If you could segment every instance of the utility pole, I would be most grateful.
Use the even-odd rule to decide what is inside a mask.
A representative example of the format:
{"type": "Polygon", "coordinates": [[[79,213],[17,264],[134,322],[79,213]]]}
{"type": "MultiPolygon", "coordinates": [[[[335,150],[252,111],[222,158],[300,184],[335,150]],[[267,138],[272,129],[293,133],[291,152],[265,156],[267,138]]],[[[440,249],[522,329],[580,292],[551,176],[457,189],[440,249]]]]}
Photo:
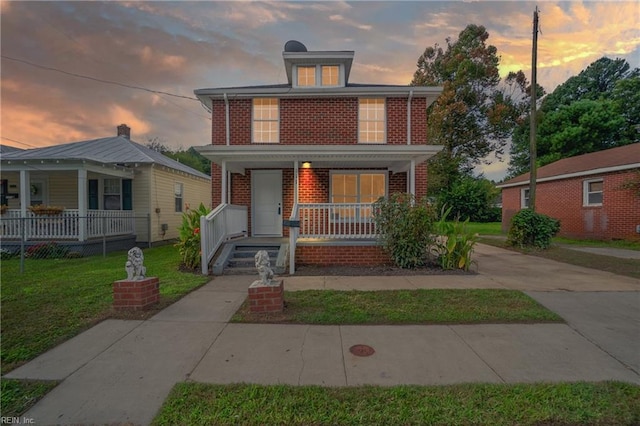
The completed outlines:
{"type": "Polygon", "coordinates": [[[529,195],[529,208],[535,212],[536,188],[537,173],[536,164],[536,115],[537,69],[537,48],[538,26],[538,9],[537,5],[533,14],[533,33],[532,56],[531,92],[530,134],[530,172],[529,195]]]}

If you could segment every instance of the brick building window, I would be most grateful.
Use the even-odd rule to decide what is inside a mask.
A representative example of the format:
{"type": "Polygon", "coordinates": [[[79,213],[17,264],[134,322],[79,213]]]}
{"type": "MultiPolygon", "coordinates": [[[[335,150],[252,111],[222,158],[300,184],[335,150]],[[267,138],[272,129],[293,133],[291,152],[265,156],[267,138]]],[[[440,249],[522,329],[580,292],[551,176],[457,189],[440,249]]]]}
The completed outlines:
{"type": "Polygon", "coordinates": [[[174,185],[174,192],[175,208],[175,212],[179,213],[183,211],[183,184],[178,182],[177,181],[174,185]]]}
{"type": "Polygon", "coordinates": [[[297,86],[316,86],[316,66],[298,66],[297,69],[297,86]]]}
{"type": "Polygon", "coordinates": [[[274,98],[255,98],[253,101],[253,143],[279,143],[279,106],[278,99],[274,98]]]}
{"type": "Polygon", "coordinates": [[[528,208],[529,206],[529,192],[530,194],[529,188],[522,188],[521,191],[521,208],[528,208]]]}
{"type": "MultiPolygon", "coordinates": [[[[373,203],[381,197],[385,196],[387,191],[387,174],[384,172],[360,171],[347,172],[339,171],[332,171],[330,182],[330,201],[335,204],[346,203],[373,203]]],[[[334,220],[349,218],[369,219],[372,213],[370,206],[353,206],[351,207],[336,207],[332,216],[334,220]]]]}
{"type": "Polygon", "coordinates": [[[385,143],[386,139],[385,124],[385,99],[381,98],[364,98],[359,100],[359,136],[358,141],[361,143],[385,143]]]}
{"type": "Polygon", "coordinates": [[[335,65],[328,66],[321,66],[321,82],[322,86],[337,86],[339,83],[339,66],[335,65]]]}
{"type": "Polygon", "coordinates": [[[596,180],[587,180],[583,182],[583,206],[601,206],[603,201],[603,179],[598,179],[596,180]]]}

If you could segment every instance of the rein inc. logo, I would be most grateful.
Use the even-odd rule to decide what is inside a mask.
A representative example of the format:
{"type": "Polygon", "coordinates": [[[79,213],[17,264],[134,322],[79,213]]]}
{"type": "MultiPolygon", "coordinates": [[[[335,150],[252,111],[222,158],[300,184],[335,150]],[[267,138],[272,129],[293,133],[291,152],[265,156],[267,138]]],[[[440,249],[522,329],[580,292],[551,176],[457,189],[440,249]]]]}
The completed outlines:
{"type": "Polygon", "coordinates": [[[35,424],[35,420],[33,418],[25,417],[11,417],[4,416],[0,417],[0,424],[35,424]]]}

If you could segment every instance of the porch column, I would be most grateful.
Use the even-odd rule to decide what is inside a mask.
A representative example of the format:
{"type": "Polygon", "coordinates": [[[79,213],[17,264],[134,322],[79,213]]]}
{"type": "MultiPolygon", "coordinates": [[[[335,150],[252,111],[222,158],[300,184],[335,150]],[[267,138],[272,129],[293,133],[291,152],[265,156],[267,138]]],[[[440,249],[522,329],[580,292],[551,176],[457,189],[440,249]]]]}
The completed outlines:
{"type": "Polygon", "coordinates": [[[20,170],[20,195],[21,201],[20,206],[21,212],[20,216],[24,218],[27,216],[26,212],[28,207],[30,204],[30,175],[29,171],[25,170],[20,170]]]}
{"type": "Polygon", "coordinates": [[[223,160],[221,166],[221,202],[222,204],[227,203],[227,174],[226,161],[223,160]]]}
{"type": "Polygon", "coordinates": [[[77,186],[78,190],[77,198],[78,200],[78,241],[86,241],[87,208],[88,204],[87,196],[88,198],[87,181],[87,170],[82,168],[78,170],[77,186]]]}
{"type": "Polygon", "coordinates": [[[415,160],[411,160],[409,175],[409,193],[413,195],[414,197],[416,194],[415,177],[416,167],[415,160]]]}
{"type": "Polygon", "coordinates": [[[293,201],[294,205],[298,204],[299,200],[299,194],[298,196],[299,186],[299,165],[298,160],[295,160],[294,163],[294,197],[293,201]]]}

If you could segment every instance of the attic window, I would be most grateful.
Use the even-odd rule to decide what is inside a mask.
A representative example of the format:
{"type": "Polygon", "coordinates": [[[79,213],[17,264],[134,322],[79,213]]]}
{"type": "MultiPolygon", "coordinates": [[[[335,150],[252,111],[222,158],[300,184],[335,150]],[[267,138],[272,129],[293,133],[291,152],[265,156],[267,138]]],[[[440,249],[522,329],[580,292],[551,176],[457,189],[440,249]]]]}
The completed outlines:
{"type": "Polygon", "coordinates": [[[297,86],[316,86],[316,66],[298,66],[297,81],[297,86]]]}
{"type": "Polygon", "coordinates": [[[329,66],[321,66],[321,78],[322,86],[337,86],[339,83],[339,67],[336,65],[329,66]]]}
{"type": "Polygon", "coordinates": [[[295,87],[317,87],[321,86],[328,87],[335,87],[340,86],[341,78],[341,65],[316,65],[308,66],[298,65],[295,69],[295,87]]]}

